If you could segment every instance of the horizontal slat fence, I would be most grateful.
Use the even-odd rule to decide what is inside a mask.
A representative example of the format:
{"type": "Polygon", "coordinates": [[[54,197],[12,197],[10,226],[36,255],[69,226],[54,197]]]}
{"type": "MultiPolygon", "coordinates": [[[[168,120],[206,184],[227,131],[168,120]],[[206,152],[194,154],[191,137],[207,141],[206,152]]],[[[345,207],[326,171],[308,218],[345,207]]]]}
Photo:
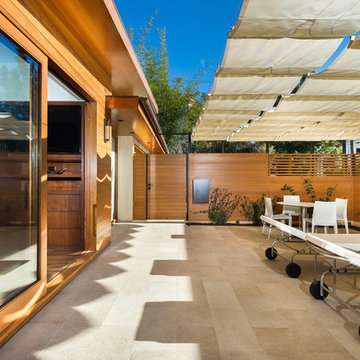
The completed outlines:
{"type": "Polygon", "coordinates": [[[360,176],[360,154],[269,154],[268,161],[268,174],[271,176],[360,176]]]}
{"type": "MultiPolygon", "coordinates": [[[[346,155],[337,155],[287,154],[283,155],[263,154],[223,154],[189,154],[188,163],[188,195],[189,221],[207,220],[206,210],[209,204],[194,204],[192,192],[193,179],[209,179],[210,194],[216,187],[226,188],[234,195],[246,195],[253,200],[259,199],[264,194],[272,197],[276,195],[280,198],[289,193],[281,190],[284,185],[292,186],[303,201],[312,201],[304,188],[304,179],[310,178],[316,192],[317,198],[324,197],[329,186],[336,187],[332,199],[337,197],[348,199],[348,219],[360,221],[360,154],[346,155]]],[[[149,163],[149,183],[152,185],[148,195],[150,200],[149,219],[184,219],[186,202],[186,166],[185,155],[151,155],[149,163]]],[[[236,210],[230,220],[247,220],[236,210]]],[[[135,177],[140,175],[134,172],[135,177]]]]}

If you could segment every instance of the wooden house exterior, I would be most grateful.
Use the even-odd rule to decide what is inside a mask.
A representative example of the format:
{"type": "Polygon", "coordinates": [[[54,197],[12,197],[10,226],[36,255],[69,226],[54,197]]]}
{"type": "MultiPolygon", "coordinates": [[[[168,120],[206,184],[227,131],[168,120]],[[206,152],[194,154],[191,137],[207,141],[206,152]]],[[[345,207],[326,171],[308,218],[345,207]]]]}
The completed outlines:
{"type": "MultiPolygon", "coordinates": [[[[110,243],[112,214],[111,197],[111,155],[121,156],[117,151],[119,137],[131,139],[130,143],[148,153],[166,153],[166,144],[161,137],[156,118],[157,106],[114,4],[112,0],[71,1],[63,0],[0,0],[0,43],[3,53],[0,57],[0,232],[0,277],[5,279],[0,285],[9,284],[9,289],[3,289],[0,306],[0,345],[8,339],[66,285],[110,243]],[[78,114],[78,122],[81,126],[79,150],[73,153],[61,152],[48,152],[48,118],[68,110],[78,114]],[[62,248],[79,250],[81,255],[64,268],[60,275],[49,277],[49,267],[62,248]],[[49,75],[78,100],[70,103],[61,99],[50,103],[49,75]],[[24,281],[17,285],[11,274],[17,270],[24,281]],[[49,255],[49,247],[56,250],[49,255]],[[11,75],[18,76],[11,81],[11,75]]],[[[59,141],[61,148],[71,137],[57,120],[58,128],[64,139],[59,141]]],[[[121,192],[121,183],[117,183],[117,193],[121,192]]],[[[52,130],[52,137],[57,136],[56,130],[52,130]]]]}

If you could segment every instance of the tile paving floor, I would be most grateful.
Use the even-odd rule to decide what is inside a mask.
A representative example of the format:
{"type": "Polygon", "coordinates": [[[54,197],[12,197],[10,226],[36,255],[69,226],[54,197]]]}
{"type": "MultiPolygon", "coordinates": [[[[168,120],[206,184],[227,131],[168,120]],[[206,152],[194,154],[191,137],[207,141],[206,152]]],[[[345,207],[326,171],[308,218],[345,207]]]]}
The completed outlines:
{"type": "MultiPolygon", "coordinates": [[[[299,279],[289,279],[284,272],[285,262],[280,260],[270,261],[265,259],[264,251],[270,243],[259,227],[241,226],[187,226],[181,223],[132,223],[113,225],[113,243],[0,350],[0,360],[130,360],[168,360],[194,360],[301,359],[332,360],[360,359],[360,340],[356,333],[360,319],[331,299],[326,303],[312,299],[307,289],[312,279],[312,263],[310,258],[296,260],[304,269],[299,279]]],[[[349,297],[356,295],[344,287],[343,294],[349,297]]]]}

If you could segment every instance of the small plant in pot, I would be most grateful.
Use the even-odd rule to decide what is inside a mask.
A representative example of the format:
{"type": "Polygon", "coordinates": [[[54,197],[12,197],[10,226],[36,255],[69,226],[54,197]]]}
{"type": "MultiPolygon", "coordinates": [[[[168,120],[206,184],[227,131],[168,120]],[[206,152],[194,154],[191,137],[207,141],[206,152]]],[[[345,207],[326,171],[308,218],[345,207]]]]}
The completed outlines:
{"type": "Polygon", "coordinates": [[[224,188],[215,188],[211,194],[209,202],[208,210],[200,211],[197,213],[207,213],[209,218],[214,224],[219,225],[226,224],[229,219],[238,205],[239,200],[237,196],[233,197],[231,192],[224,188]]]}

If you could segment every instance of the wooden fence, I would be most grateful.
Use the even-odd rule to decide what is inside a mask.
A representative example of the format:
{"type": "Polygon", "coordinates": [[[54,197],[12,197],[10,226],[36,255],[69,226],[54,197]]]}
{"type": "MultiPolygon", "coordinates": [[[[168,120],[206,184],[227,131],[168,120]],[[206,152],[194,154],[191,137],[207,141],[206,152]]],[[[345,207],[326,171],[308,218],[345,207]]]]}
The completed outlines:
{"type": "Polygon", "coordinates": [[[360,154],[269,154],[268,161],[268,175],[285,176],[356,176],[360,175],[360,154]]]}
{"type": "MultiPolygon", "coordinates": [[[[144,219],[146,216],[139,217],[135,214],[147,214],[148,219],[183,219],[187,217],[190,221],[207,220],[207,214],[199,212],[207,210],[208,204],[194,204],[192,194],[193,179],[209,179],[210,193],[217,187],[226,188],[235,195],[246,195],[253,200],[260,198],[264,194],[281,197],[289,193],[280,190],[285,184],[292,186],[304,201],[310,201],[303,184],[305,178],[310,178],[318,198],[324,197],[329,186],[336,186],[333,198],[348,198],[348,219],[360,221],[360,178],[359,174],[360,154],[352,155],[335,155],[288,154],[284,155],[260,154],[212,154],[166,155],[150,154],[142,163],[147,164],[148,192],[143,192],[142,201],[134,203],[134,219],[144,219]],[[330,157],[336,165],[328,165],[330,157]],[[305,166],[303,171],[300,166],[305,166]]],[[[144,187],[144,181],[134,174],[134,188],[144,187]]],[[[243,215],[236,210],[230,220],[245,220],[243,215]]],[[[146,170],[137,173],[145,174],[146,170]]]]}

